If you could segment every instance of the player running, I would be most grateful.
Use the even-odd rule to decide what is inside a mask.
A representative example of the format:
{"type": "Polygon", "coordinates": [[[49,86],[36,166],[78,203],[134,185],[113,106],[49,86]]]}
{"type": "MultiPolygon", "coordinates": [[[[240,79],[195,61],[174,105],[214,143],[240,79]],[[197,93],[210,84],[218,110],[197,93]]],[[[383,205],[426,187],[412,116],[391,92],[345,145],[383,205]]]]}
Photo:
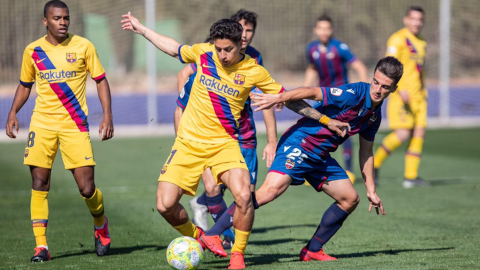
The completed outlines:
{"type": "Polygon", "coordinates": [[[377,150],[375,154],[375,169],[378,171],[388,156],[404,142],[411,138],[405,157],[405,166],[403,188],[422,187],[428,187],[432,185],[418,177],[418,172],[425,134],[425,128],[427,124],[427,90],[424,83],[424,75],[423,66],[425,61],[426,47],[427,44],[425,40],[420,34],[424,21],[424,11],[421,7],[415,6],[409,7],[403,20],[405,27],[392,35],[387,42],[387,50],[386,55],[397,57],[404,65],[405,69],[405,75],[399,83],[399,91],[391,96],[387,105],[387,115],[390,128],[394,130],[383,139],[382,144],[377,150]]]}
{"type": "Polygon", "coordinates": [[[31,262],[41,262],[51,260],[46,238],[46,231],[49,218],[48,197],[50,186],[51,169],[59,146],[65,168],[71,171],[81,194],[94,219],[95,239],[95,248],[98,256],[104,256],[110,248],[110,238],[108,228],[108,221],[104,214],[103,196],[101,191],[95,186],[94,177],[95,162],[89,135],[88,110],[86,99],[86,89],[87,71],[96,82],[99,98],[102,104],[104,115],[99,128],[99,134],[103,141],[114,137],[113,128],[110,89],[104,70],[98,58],[95,48],[91,42],[84,38],[68,33],[70,22],[69,9],[63,1],[54,0],[46,3],[44,9],[43,25],[47,28],[47,35],[29,44],[24,52],[20,80],[6,124],[6,134],[11,138],[15,138],[18,133],[19,125],[16,115],[29,97],[33,85],[36,81],[36,91],[38,95],[31,120],[27,144],[24,157],[24,164],[29,165],[32,177],[31,220],[36,242],[35,255],[31,258],[31,262]]]}
{"type": "MultiPolygon", "coordinates": [[[[333,38],[333,23],[331,18],[326,15],[322,15],[317,19],[314,32],[318,39],[312,42],[307,45],[306,53],[307,61],[309,64],[305,72],[305,77],[304,86],[321,86],[332,87],[342,85],[348,83],[348,72],[347,65],[351,67],[357,74],[359,81],[368,82],[367,69],[361,60],[358,59],[350,50],[349,46],[339,40],[333,38]]],[[[348,175],[353,184],[355,181],[355,176],[352,171],[352,157],[353,147],[351,139],[347,139],[343,144],[343,156],[347,175],[348,175]]]]}
{"type": "MultiPolygon", "coordinates": [[[[193,222],[204,230],[208,230],[207,214],[209,211],[215,223],[228,207],[223,198],[223,185],[218,186],[209,168],[201,176],[205,186],[205,191],[201,196],[190,199],[190,205],[193,211],[193,222]]],[[[255,186],[257,180],[258,164],[256,148],[257,144],[255,123],[253,117],[250,98],[248,97],[239,119],[239,131],[238,140],[242,154],[245,159],[250,175],[250,188],[253,193],[255,186]]],[[[254,47],[250,46],[254,36],[257,23],[257,14],[243,9],[240,9],[236,14],[232,15],[231,19],[241,24],[243,28],[242,37],[242,46],[240,52],[245,54],[256,60],[258,64],[263,66],[263,59],[261,53],[257,51],[254,47]]],[[[192,86],[197,74],[197,68],[196,64],[190,64],[183,68],[178,75],[179,96],[177,100],[177,105],[174,118],[175,126],[175,131],[177,131],[181,116],[187,105],[190,95],[192,86]]],[[[275,116],[273,109],[262,111],[267,132],[267,144],[264,149],[263,154],[263,159],[266,159],[267,167],[270,167],[275,155],[275,151],[277,143],[277,134],[275,116]]],[[[224,249],[230,249],[234,241],[234,233],[230,230],[224,231],[224,249]]]]}
{"type": "MultiPolygon", "coordinates": [[[[359,203],[359,197],[347,175],[337,161],[330,156],[347,138],[356,134],[360,134],[360,147],[359,152],[360,160],[360,167],[367,191],[367,197],[370,202],[369,211],[373,208],[385,215],[383,205],[375,190],[373,162],[373,146],[375,135],[380,125],[381,119],[381,105],[388,96],[395,91],[403,72],[403,65],[395,57],[386,57],[379,61],[375,69],[374,76],[370,84],[361,82],[343,85],[336,88],[322,87],[302,87],[276,95],[257,94],[252,98],[255,106],[260,106],[257,110],[264,109],[284,101],[287,107],[291,107],[290,103],[295,100],[308,99],[320,101],[315,107],[318,111],[315,119],[320,117],[320,122],[306,117],[301,119],[282,136],[278,145],[275,159],[262,186],[256,191],[253,200],[255,208],[264,205],[280,196],[291,185],[297,185],[307,181],[318,192],[323,191],[336,201],[324,213],[316,232],[306,246],[301,250],[300,257],[301,261],[318,260],[337,260],[323,252],[323,246],[340,228],[349,215],[353,212],[359,203]],[[347,136],[343,137],[324,127],[335,119],[349,123],[349,130],[344,130],[347,136]]],[[[218,234],[231,225],[229,213],[233,212],[236,207],[234,202],[220,219],[202,238],[206,247],[217,255],[226,258],[227,254],[222,248],[218,234]]]]}
{"type": "MultiPolygon", "coordinates": [[[[198,186],[200,177],[207,167],[211,168],[212,173],[218,184],[223,183],[230,189],[238,207],[233,216],[233,224],[235,228],[235,242],[232,248],[232,259],[229,269],[244,269],[243,254],[252,228],[254,213],[250,188],[250,176],[238,143],[238,119],[252,88],[256,87],[265,93],[279,93],[284,91],[283,87],[272,79],[268,71],[247,55],[241,53],[242,27],[239,23],[229,19],[222,19],[213,24],[210,29],[210,36],[215,44],[203,43],[190,46],[181,45],[176,41],[153,31],[144,26],[129,13],[123,15],[122,28],[140,34],[149,40],[158,48],[170,56],[178,58],[182,63],[196,63],[198,68],[188,105],[181,119],[176,139],[169,157],[161,170],[157,192],[157,210],[180,234],[200,240],[203,231],[193,224],[179,201],[183,194],[194,195],[198,186]],[[236,264],[239,260],[243,264],[236,264]]],[[[304,102],[294,102],[291,109],[303,115],[311,115],[316,111],[304,102]]],[[[340,131],[344,124],[335,120],[328,126],[334,130],[340,131]]]]}

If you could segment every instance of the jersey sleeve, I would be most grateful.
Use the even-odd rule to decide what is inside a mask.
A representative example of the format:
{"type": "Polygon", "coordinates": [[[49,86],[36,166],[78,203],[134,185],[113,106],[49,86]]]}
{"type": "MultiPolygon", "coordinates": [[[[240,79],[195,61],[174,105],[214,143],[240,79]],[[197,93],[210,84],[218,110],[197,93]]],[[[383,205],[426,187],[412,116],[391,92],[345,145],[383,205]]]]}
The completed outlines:
{"type": "Polygon", "coordinates": [[[192,86],[196,76],[196,73],[194,73],[188,78],[176,101],[177,105],[183,109],[185,109],[189,100],[190,95],[192,86]]]}
{"type": "Polygon", "coordinates": [[[355,55],[351,52],[349,47],[348,45],[344,43],[340,43],[338,47],[339,49],[339,53],[342,59],[346,62],[351,63],[355,61],[357,59],[355,55]]]}
{"type": "Polygon", "coordinates": [[[195,72],[197,72],[197,65],[193,63],[190,64],[191,69],[195,72]]]}
{"type": "Polygon", "coordinates": [[[104,78],[105,76],[105,71],[100,61],[96,50],[94,46],[91,42],[87,42],[87,46],[85,54],[85,60],[86,68],[90,74],[91,78],[96,81],[98,81],[104,78]]]}
{"type": "Polygon", "coordinates": [[[205,44],[199,43],[201,44],[196,44],[191,46],[185,45],[181,45],[178,50],[178,53],[179,59],[181,63],[196,63],[199,57],[203,51],[201,46],[205,44]]]}
{"type": "Polygon", "coordinates": [[[363,138],[369,141],[374,141],[375,137],[376,134],[379,129],[382,117],[380,111],[377,117],[377,118],[374,123],[373,123],[367,128],[361,132],[360,133],[359,135],[363,138]]]}
{"type": "Polygon", "coordinates": [[[392,56],[398,58],[396,59],[400,59],[401,47],[403,42],[402,41],[401,37],[397,35],[393,35],[388,39],[387,44],[386,56],[392,56]]]}
{"type": "Polygon", "coordinates": [[[259,72],[253,76],[256,81],[253,86],[255,86],[264,93],[271,94],[277,94],[282,92],[285,90],[282,85],[278,83],[274,80],[266,69],[260,66],[259,67],[259,72]]]}
{"type": "Polygon", "coordinates": [[[35,80],[35,69],[33,61],[28,49],[25,49],[23,56],[21,71],[20,80],[20,84],[24,85],[25,86],[30,86],[34,84],[35,80]]]}
{"type": "Polygon", "coordinates": [[[323,100],[322,102],[324,107],[329,106],[334,106],[339,108],[343,108],[348,105],[349,97],[349,93],[346,92],[347,88],[346,89],[343,85],[338,87],[321,87],[321,88],[323,95],[323,100]]]}

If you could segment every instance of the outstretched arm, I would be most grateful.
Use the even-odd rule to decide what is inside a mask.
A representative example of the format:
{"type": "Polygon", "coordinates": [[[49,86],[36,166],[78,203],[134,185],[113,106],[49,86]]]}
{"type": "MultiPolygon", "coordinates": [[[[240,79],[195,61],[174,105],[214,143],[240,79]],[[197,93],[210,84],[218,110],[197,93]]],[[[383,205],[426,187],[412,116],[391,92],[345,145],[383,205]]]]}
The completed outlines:
{"type": "Polygon", "coordinates": [[[10,112],[9,112],[6,124],[6,135],[11,138],[16,138],[17,133],[18,135],[19,125],[18,120],[16,116],[17,113],[23,106],[28,99],[31,91],[32,86],[27,86],[19,84],[16,91],[15,95],[10,112]],[[15,133],[14,130],[14,126],[15,128],[15,133]]]}
{"type": "Polygon", "coordinates": [[[374,207],[378,215],[379,213],[379,209],[383,216],[386,214],[381,200],[376,193],[374,179],[374,166],[373,147],[374,141],[369,141],[359,136],[360,144],[359,155],[360,167],[365,184],[367,191],[367,197],[370,202],[369,211],[374,207]]]}
{"type": "Polygon", "coordinates": [[[300,115],[307,117],[320,122],[332,131],[343,137],[345,136],[347,129],[351,129],[349,123],[344,123],[334,119],[331,119],[327,116],[319,112],[313,108],[306,102],[302,99],[311,99],[319,101],[323,101],[323,93],[319,87],[300,87],[298,88],[275,95],[267,94],[251,94],[251,97],[254,102],[251,106],[259,107],[254,111],[258,111],[264,109],[268,109],[275,105],[275,104],[284,103],[286,107],[300,115]]]}
{"type": "Polygon", "coordinates": [[[129,11],[127,14],[122,15],[123,20],[121,21],[122,25],[122,29],[126,30],[130,30],[134,32],[143,36],[153,44],[159,49],[169,55],[173,57],[178,58],[178,50],[180,46],[180,43],[173,39],[162,35],[148,28],[140,23],[138,19],[133,16],[129,11]]]}
{"type": "Polygon", "coordinates": [[[113,118],[111,106],[111,95],[109,85],[106,77],[96,82],[97,88],[98,96],[102,105],[103,113],[104,115],[99,127],[99,136],[101,137],[101,141],[111,139],[114,135],[113,118]]]}

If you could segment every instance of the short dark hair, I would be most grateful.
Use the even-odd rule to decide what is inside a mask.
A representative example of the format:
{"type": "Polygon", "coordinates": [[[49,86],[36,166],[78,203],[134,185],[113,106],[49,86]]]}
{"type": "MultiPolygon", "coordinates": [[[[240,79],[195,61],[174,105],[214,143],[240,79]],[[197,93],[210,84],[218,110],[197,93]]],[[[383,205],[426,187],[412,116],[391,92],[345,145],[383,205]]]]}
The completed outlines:
{"type": "Polygon", "coordinates": [[[256,28],[258,15],[254,12],[248,11],[244,9],[239,9],[236,14],[232,15],[230,19],[235,21],[238,22],[243,19],[247,22],[252,24],[253,26],[254,32],[256,28]]]}
{"type": "Polygon", "coordinates": [[[410,11],[417,11],[423,13],[421,14],[425,14],[425,12],[423,8],[419,6],[411,6],[407,9],[406,14],[406,16],[409,16],[410,11]]]}
{"type": "Polygon", "coordinates": [[[322,15],[318,17],[316,22],[325,21],[329,22],[332,26],[333,24],[333,22],[331,17],[325,14],[322,15]]]}
{"type": "Polygon", "coordinates": [[[238,43],[241,41],[243,29],[241,25],[237,22],[233,20],[229,19],[221,19],[213,24],[210,29],[210,37],[214,41],[217,39],[228,39],[234,43],[238,43]]]}
{"type": "Polygon", "coordinates": [[[397,58],[390,56],[383,58],[379,60],[375,68],[375,72],[377,69],[390,79],[394,80],[394,85],[396,85],[401,78],[403,74],[403,65],[397,58]]]}
{"type": "Polygon", "coordinates": [[[52,0],[48,2],[47,2],[44,7],[44,16],[46,19],[48,11],[51,8],[66,8],[68,11],[68,6],[63,2],[59,0],[52,0]]]}

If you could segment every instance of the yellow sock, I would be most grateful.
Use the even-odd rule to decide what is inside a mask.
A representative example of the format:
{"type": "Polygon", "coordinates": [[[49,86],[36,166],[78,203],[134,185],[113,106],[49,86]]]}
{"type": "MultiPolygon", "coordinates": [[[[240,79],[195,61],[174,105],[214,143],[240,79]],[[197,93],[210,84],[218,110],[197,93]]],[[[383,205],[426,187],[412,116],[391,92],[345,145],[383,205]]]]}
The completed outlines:
{"type": "Polygon", "coordinates": [[[383,163],[389,155],[392,152],[399,147],[402,143],[395,133],[393,132],[386,136],[382,142],[382,144],[377,150],[374,156],[374,166],[376,169],[380,168],[383,163]]]}
{"type": "Polygon", "coordinates": [[[233,252],[239,252],[243,254],[245,251],[247,245],[248,239],[251,233],[252,232],[239,231],[241,230],[235,229],[235,241],[233,246],[231,250],[233,252]]]}
{"type": "Polygon", "coordinates": [[[96,227],[101,227],[105,224],[104,212],[103,199],[103,195],[100,190],[96,188],[94,193],[92,197],[91,198],[87,198],[83,197],[94,219],[94,223],[96,227]]]}
{"type": "Polygon", "coordinates": [[[31,218],[33,230],[36,241],[36,247],[41,246],[47,246],[46,236],[46,232],[48,221],[48,217],[49,213],[47,196],[48,198],[48,191],[40,191],[32,190],[31,201],[31,218]]]}
{"type": "Polygon", "coordinates": [[[184,236],[187,236],[197,239],[198,234],[198,230],[196,226],[196,225],[193,224],[190,219],[187,222],[181,225],[175,226],[171,226],[179,232],[184,236]]]}
{"type": "Polygon", "coordinates": [[[405,178],[408,179],[416,179],[418,176],[418,170],[421,158],[421,155],[423,147],[423,138],[417,137],[413,137],[409,145],[405,158],[405,178]]]}

